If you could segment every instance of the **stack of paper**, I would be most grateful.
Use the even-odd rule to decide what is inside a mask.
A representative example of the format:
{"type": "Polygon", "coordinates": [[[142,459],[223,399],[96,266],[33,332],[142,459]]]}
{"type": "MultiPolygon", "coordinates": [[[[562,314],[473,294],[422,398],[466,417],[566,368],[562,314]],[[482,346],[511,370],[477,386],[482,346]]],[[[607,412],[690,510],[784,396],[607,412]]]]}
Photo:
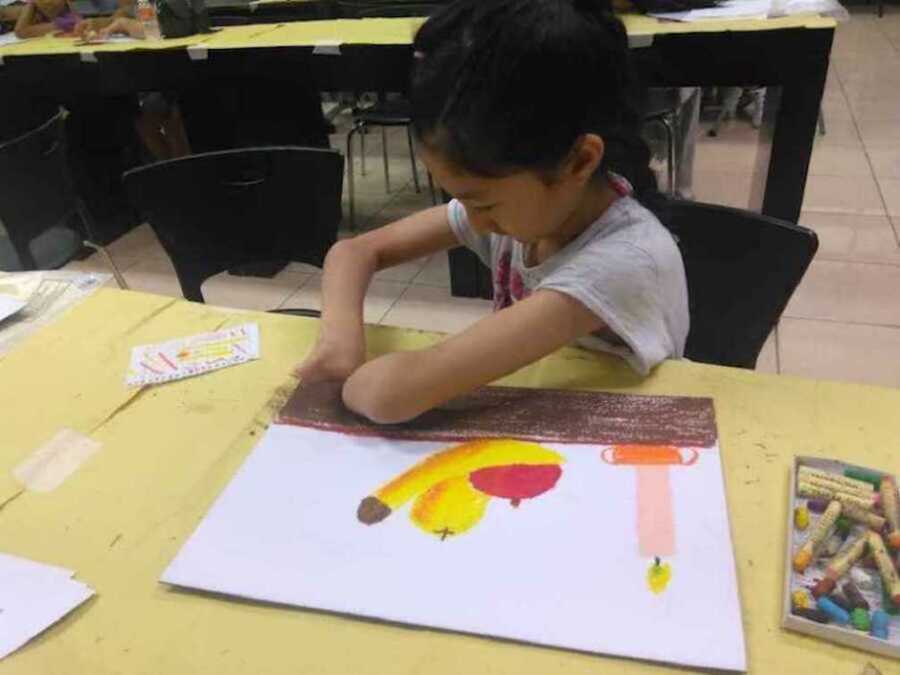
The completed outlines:
{"type": "Polygon", "coordinates": [[[55,623],[94,594],[91,588],[73,579],[74,572],[68,569],[37,563],[14,556],[0,553],[0,660],[55,623]]]}
{"type": "Polygon", "coordinates": [[[0,294],[0,322],[20,311],[26,304],[23,300],[7,295],[0,294]]]}
{"type": "Polygon", "coordinates": [[[716,7],[697,9],[682,12],[660,13],[654,13],[650,15],[662,19],[689,22],[716,19],[759,19],[766,18],[772,12],[773,0],[727,0],[716,7]]]}

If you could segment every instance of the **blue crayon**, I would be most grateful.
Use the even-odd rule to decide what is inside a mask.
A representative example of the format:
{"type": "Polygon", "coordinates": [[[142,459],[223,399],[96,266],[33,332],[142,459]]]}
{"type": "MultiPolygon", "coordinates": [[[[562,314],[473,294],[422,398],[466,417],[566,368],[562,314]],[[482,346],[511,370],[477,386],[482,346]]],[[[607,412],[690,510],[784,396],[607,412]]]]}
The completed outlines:
{"type": "Polygon", "coordinates": [[[872,614],[871,621],[871,635],[877,638],[884,639],[888,639],[888,629],[890,618],[888,614],[882,610],[878,609],[872,614]]]}
{"type": "Polygon", "coordinates": [[[818,608],[828,614],[832,620],[839,624],[845,624],[849,623],[850,619],[849,613],[828,597],[822,596],[817,601],[818,608]]]}

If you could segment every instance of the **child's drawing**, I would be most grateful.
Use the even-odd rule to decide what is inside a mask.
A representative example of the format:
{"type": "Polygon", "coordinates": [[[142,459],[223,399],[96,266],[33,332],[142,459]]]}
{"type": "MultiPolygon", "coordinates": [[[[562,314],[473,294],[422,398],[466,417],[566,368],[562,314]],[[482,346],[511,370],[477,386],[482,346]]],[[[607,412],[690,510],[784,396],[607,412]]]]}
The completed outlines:
{"type": "Polygon", "coordinates": [[[432,454],[362,500],[357,511],[358,521],[368,525],[380,522],[411,499],[415,500],[410,511],[410,518],[421,529],[442,539],[468,531],[480,521],[491,497],[509,500],[512,507],[518,507],[522,500],[532,499],[552,489],[562,474],[563,456],[536,443],[505,439],[469,441],[432,454]]]}
{"type": "Polygon", "coordinates": [[[642,557],[650,557],[652,561],[647,572],[647,585],[653,593],[658,594],[665,590],[672,578],[671,563],[663,561],[675,554],[675,526],[672,503],[672,494],[669,471],[669,466],[690,466],[696,462],[699,455],[696,450],[685,450],[669,446],[631,445],[618,445],[602,450],[601,457],[605,463],[637,467],[637,518],[639,549],[642,557]]]}
{"type": "Polygon", "coordinates": [[[582,651],[678,663],[693,668],[745,669],[740,607],[712,400],[702,398],[615,395],[600,392],[487,388],[405,424],[378,426],[343,407],[339,382],[299,388],[162,577],[169,583],[276,603],[582,651]]]}

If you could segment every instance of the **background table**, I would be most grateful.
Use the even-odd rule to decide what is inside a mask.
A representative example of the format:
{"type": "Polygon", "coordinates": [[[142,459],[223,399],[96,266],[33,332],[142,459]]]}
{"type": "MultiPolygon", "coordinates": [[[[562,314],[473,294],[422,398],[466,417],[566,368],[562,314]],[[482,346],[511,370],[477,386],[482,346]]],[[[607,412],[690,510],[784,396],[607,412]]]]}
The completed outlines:
{"type": "MultiPolygon", "coordinates": [[[[502,674],[667,672],[666,667],[400,626],[172,590],[158,583],[158,578],[237,469],[296,382],[287,373],[313,343],[317,323],[311,319],[230,311],[161,297],[103,289],[0,361],[0,411],[0,549],[77,570],[77,577],[96,588],[99,595],[21,651],[0,663],[0,673],[23,675],[142,673],[393,674],[491,673],[502,674]],[[263,359],[196,378],[140,391],[127,390],[122,382],[131,346],[250,321],[259,322],[263,359]],[[23,492],[10,476],[10,468],[65,426],[102,442],[102,449],[55,491],[45,494],[23,492]]],[[[666,362],[643,381],[617,360],[577,350],[564,350],[504,380],[504,384],[589,389],[631,393],[710,396],[715,400],[751,673],[804,672],[857,675],[869,660],[888,674],[896,665],[872,656],[779,629],[789,468],[794,454],[832,457],[897,471],[900,391],[798,379],[680,362],[666,362]]],[[[434,335],[381,327],[368,330],[372,352],[421,347],[439,339],[434,335]]]]}
{"type": "MultiPolygon", "coordinates": [[[[360,19],[235,26],[218,33],[155,43],[130,43],[76,48],[73,42],[47,37],[0,48],[0,99],[25,91],[47,96],[68,97],[87,94],[107,96],[137,91],[188,88],[211,78],[226,78],[232,74],[265,73],[266,77],[286,83],[312,77],[321,89],[402,91],[407,88],[412,36],[422,19],[360,19]],[[341,43],[340,55],[316,55],[316,45],[341,43]]],[[[640,15],[625,15],[624,19],[642,80],[648,86],[764,85],[773,87],[766,99],[767,112],[753,184],[751,208],[794,222],[799,216],[821,99],[823,94],[835,22],[829,19],[808,16],[761,20],[716,21],[690,24],[663,22],[640,15]]]]}

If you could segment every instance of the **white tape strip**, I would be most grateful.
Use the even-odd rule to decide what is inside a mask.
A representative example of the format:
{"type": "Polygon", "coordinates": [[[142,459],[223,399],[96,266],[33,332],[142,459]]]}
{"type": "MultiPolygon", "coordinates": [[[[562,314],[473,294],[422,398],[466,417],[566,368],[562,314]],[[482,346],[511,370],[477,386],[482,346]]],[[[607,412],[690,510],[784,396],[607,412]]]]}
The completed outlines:
{"type": "Polygon", "coordinates": [[[82,63],[98,63],[97,56],[95,52],[83,51],[80,54],[80,58],[82,63]]]}
{"type": "Polygon", "coordinates": [[[186,47],[189,57],[192,61],[207,60],[208,56],[208,47],[204,44],[197,44],[186,47]]]}
{"type": "Polygon", "coordinates": [[[336,40],[323,40],[316,43],[313,50],[313,55],[327,55],[338,56],[342,53],[340,47],[341,42],[336,40]]]}
{"type": "Polygon", "coordinates": [[[653,42],[653,34],[646,34],[642,35],[628,35],[628,44],[630,48],[644,48],[652,46],[653,42]]]}
{"type": "Polygon", "coordinates": [[[13,475],[26,489],[37,492],[48,492],[57,488],[89,458],[101,448],[102,444],[71,429],[62,429],[45,444],[37,449],[21,463],[13,469],[13,475]]]}

